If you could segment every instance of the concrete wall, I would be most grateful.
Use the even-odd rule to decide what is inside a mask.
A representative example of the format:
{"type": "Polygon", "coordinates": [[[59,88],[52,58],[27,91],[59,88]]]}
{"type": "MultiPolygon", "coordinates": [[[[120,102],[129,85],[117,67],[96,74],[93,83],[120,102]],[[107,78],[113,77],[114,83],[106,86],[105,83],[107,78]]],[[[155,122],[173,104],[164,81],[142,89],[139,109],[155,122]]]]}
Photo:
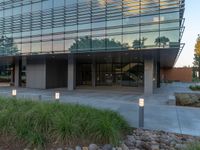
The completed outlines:
{"type": "Polygon", "coordinates": [[[184,67],[185,68],[179,68],[165,69],[161,69],[161,81],[173,81],[188,82],[192,82],[192,68],[188,68],[184,67]]]}
{"type": "Polygon", "coordinates": [[[75,58],[73,54],[69,54],[68,57],[68,89],[69,91],[73,91],[75,89],[76,85],[76,62],[75,58]]]}
{"type": "Polygon", "coordinates": [[[43,58],[34,58],[28,57],[27,59],[26,76],[26,87],[31,88],[47,89],[46,88],[46,60],[43,58]]]}
{"type": "Polygon", "coordinates": [[[60,59],[56,59],[52,57],[28,57],[27,60],[27,64],[26,69],[27,67],[26,74],[26,87],[31,88],[36,88],[43,89],[52,88],[67,87],[67,58],[66,60],[61,58],[60,59]]]}
{"type": "Polygon", "coordinates": [[[153,89],[154,83],[153,79],[154,73],[154,63],[153,59],[145,59],[144,62],[144,93],[145,95],[149,95],[153,94],[153,89]]]}

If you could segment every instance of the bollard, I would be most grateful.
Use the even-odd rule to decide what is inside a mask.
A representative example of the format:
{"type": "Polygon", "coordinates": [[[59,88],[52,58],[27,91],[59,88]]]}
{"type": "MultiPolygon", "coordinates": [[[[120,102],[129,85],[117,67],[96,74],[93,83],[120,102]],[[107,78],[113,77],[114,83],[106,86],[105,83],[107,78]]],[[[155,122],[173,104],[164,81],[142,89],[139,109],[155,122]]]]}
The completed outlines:
{"type": "Polygon", "coordinates": [[[42,99],[42,95],[39,95],[38,99],[41,101],[42,99]]]}
{"type": "Polygon", "coordinates": [[[17,96],[17,91],[18,90],[14,89],[12,91],[12,97],[16,98],[15,97],[17,96]]]}
{"type": "Polygon", "coordinates": [[[55,100],[58,101],[60,100],[60,93],[59,92],[55,92],[55,100]]]}
{"type": "Polygon", "coordinates": [[[143,128],[144,126],[144,100],[145,99],[141,98],[139,100],[139,128],[143,128]]]}

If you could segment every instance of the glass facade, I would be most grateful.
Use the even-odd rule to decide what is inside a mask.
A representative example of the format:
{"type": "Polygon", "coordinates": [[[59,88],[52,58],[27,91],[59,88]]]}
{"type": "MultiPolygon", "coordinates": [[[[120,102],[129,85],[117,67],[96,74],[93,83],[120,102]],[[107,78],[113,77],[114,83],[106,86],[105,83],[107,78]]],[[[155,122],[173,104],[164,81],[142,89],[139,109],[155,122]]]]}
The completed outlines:
{"type": "Polygon", "coordinates": [[[89,58],[84,61],[80,59],[78,58],[77,57],[76,72],[77,72],[76,77],[76,82],[77,86],[82,85],[92,86],[92,71],[95,71],[95,82],[96,86],[118,86],[139,87],[143,86],[144,76],[144,64],[142,59],[137,57],[131,56],[127,54],[124,55],[114,55],[116,56],[108,55],[103,55],[103,59],[97,58],[95,59],[95,63],[93,64],[91,60],[90,61],[90,57],[86,56],[84,56],[89,58]],[[94,65],[94,66],[95,70],[92,70],[92,65],[94,65]]]}
{"type": "Polygon", "coordinates": [[[51,53],[69,53],[105,51],[116,51],[137,50],[174,47],[179,48],[180,40],[180,33],[182,25],[182,16],[184,8],[184,0],[22,0],[0,0],[0,55],[9,55],[51,53]]]}

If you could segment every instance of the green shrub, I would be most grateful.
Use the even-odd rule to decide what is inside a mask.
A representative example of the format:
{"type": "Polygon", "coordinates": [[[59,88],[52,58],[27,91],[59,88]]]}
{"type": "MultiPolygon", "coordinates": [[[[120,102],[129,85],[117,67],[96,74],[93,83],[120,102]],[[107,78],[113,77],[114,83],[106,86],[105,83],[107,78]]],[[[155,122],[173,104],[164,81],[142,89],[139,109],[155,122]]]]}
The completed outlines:
{"type": "Polygon", "coordinates": [[[75,105],[71,104],[40,102],[33,101],[27,100],[21,100],[9,98],[0,98],[0,134],[5,135],[9,134],[21,139],[25,140],[27,144],[44,146],[48,143],[58,141],[61,143],[76,144],[81,144],[81,142],[100,143],[98,144],[105,143],[118,144],[119,141],[128,130],[130,129],[127,123],[121,116],[114,112],[106,110],[100,110],[96,109],[86,106],[75,105]],[[78,141],[80,143],[75,143],[78,141]]]}
{"type": "Polygon", "coordinates": [[[198,142],[194,142],[196,143],[192,143],[188,144],[186,148],[184,149],[187,150],[200,150],[200,143],[198,142]]]}
{"type": "Polygon", "coordinates": [[[193,85],[189,86],[190,89],[194,91],[199,91],[200,90],[200,86],[199,85],[191,86],[193,85]]]}

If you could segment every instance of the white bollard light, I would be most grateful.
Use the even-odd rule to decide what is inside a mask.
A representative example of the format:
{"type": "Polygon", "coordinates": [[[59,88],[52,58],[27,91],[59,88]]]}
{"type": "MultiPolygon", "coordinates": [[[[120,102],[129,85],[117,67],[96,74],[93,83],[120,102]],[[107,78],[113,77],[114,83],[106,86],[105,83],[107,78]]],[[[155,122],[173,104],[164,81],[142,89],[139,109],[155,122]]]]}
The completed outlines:
{"type": "Polygon", "coordinates": [[[139,128],[143,128],[144,126],[144,100],[145,99],[141,98],[139,100],[139,128]]]}
{"type": "Polygon", "coordinates": [[[58,101],[60,100],[60,93],[59,92],[55,92],[55,100],[58,101]]]}
{"type": "Polygon", "coordinates": [[[141,98],[139,100],[139,105],[140,107],[144,107],[144,100],[145,99],[141,98]]]}
{"type": "Polygon", "coordinates": [[[14,89],[12,91],[12,97],[16,97],[17,93],[17,91],[18,90],[14,89]]]}

